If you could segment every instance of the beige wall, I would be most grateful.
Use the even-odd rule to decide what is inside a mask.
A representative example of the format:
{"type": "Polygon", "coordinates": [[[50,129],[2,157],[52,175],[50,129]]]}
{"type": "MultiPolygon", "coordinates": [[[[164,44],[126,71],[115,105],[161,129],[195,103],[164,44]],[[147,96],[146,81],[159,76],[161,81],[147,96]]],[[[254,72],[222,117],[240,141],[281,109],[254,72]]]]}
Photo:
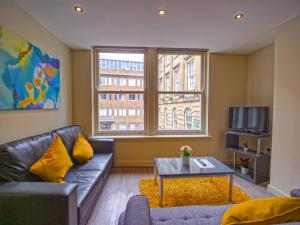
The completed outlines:
{"type": "MultiPolygon", "coordinates": [[[[243,105],[246,101],[246,74],[247,56],[241,55],[211,54],[209,68],[210,72],[209,115],[209,134],[213,137],[203,138],[144,138],[116,139],[116,160],[118,166],[138,166],[151,165],[154,157],[159,156],[179,156],[179,147],[183,145],[188,144],[193,147],[193,152],[194,156],[209,155],[215,156],[223,161],[231,160],[230,154],[224,152],[224,133],[227,127],[227,113],[229,105],[243,105]]],[[[76,64],[76,68],[82,68],[77,70],[73,64],[73,95],[74,103],[73,112],[74,118],[73,122],[81,125],[84,129],[85,133],[90,134],[91,130],[91,107],[90,94],[91,84],[89,75],[90,71],[89,65],[91,60],[89,51],[78,51],[74,50],[72,53],[72,58],[76,64]],[[76,91],[81,84],[86,91],[76,91]]]]}
{"type": "Polygon", "coordinates": [[[1,143],[47,131],[70,124],[72,121],[72,106],[71,101],[72,97],[71,72],[71,57],[70,50],[60,41],[56,38],[22,9],[10,0],[1,0],[0,15],[0,25],[19,35],[59,59],[61,64],[61,108],[57,110],[34,110],[22,111],[0,111],[0,143],[1,143]]]}
{"type": "Polygon", "coordinates": [[[274,44],[270,44],[248,55],[247,74],[247,104],[251,106],[251,105],[256,106],[268,106],[273,107],[273,99],[274,77],[274,44]]]}
{"type": "Polygon", "coordinates": [[[72,50],[72,62],[73,80],[72,78],[73,92],[72,96],[73,104],[73,124],[80,124],[86,135],[91,136],[92,134],[92,105],[91,107],[92,100],[91,96],[92,90],[91,86],[92,80],[92,55],[90,50],[72,50]]]}
{"type": "Polygon", "coordinates": [[[300,90],[299,86],[300,82],[300,65],[299,61],[300,57],[300,46],[299,42],[300,38],[300,16],[295,18],[282,25],[277,29],[275,37],[275,65],[274,88],[273,128],[273,134],[271,168],[271,182],[270,180],[269,190],[278,194],[288,194],[292,188],[300,187],[300,140],[299,136],[300,118],[300,90]]]}

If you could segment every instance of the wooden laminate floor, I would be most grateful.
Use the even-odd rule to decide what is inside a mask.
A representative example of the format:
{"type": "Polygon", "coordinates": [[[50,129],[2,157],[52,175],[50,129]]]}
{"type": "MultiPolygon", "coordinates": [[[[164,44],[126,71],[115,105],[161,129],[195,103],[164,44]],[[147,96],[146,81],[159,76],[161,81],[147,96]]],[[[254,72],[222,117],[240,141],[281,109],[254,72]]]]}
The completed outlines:
{"type": "MultiPolygon", "coordinates": [[[[139,193],[138,183],[141,178],[153,178],[153,168],[114,168],[107,182],[99,199],[91,216],[87,225],[117,225],[119,214],[125,210],[128,199],[132,196],[139,193]]],[[[266,191],[265,185],[255,185],[239,177],[235,176],[234,179],[234,184],[238,185],[242,189],[248,193],[251,197],[256,198],[269,197],[273,195],[266,191]]]]}

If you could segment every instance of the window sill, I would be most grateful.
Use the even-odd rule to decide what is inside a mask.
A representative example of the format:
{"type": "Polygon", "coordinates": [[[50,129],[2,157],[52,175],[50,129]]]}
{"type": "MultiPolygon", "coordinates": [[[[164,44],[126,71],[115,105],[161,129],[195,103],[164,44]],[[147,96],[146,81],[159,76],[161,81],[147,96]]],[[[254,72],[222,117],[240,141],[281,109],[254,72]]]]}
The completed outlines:
{"type": "Polygon", "coordinates": [[[98,135],[92,136],[89,138],[96,139],[154,139],[173,138],[192,138],[192,139],[196,138],[205,139],[209,139],[213,137],[210,135],[196,135],[192,134],[190,135],[124,135],[104,136],[98,135]]]}

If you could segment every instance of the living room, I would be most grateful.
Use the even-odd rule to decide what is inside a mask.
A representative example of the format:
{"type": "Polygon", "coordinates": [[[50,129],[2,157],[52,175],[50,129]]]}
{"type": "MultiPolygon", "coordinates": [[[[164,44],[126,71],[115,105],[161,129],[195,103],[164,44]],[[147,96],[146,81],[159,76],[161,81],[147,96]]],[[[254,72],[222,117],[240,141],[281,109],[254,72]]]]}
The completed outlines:
{"type": "Polygon", "coordinates": [[[141,1],[135,0],[91,1],[1,0],[0,11],[0,225],[21,224],[77,225],[199,224],[300,224],[300,184],[300,157],[298,128],[300,108],[299,98],[300,44],[300,4],[299,0],[231,1],[141,1]],[[51,181],[43,176],[48,172],[47,163],[39,163],[51,148],[67,166],[62,175],[51,181]],[[74,149],[76,145],[84,157],[89,153],[88,159],[78,159],[74,149]],[[246,221],[258,217],[256,213],[265,214],[266,220],[246,221]],[[265,205],[273,212],[252,210],[265,205]],[[241,217],[240,222],[231,218],[241,217]]]}

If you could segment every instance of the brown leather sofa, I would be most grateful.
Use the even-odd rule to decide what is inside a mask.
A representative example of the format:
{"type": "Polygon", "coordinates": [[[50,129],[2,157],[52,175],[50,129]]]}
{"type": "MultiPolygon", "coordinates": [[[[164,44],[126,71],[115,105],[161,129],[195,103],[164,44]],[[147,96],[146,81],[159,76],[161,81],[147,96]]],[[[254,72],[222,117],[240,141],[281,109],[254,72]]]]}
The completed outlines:
{"type": "Polygon", "coordinates": [[[30,137],[4,144],[0,146],[0,225],[85,225],[87,222],[99,197],[112,168],[113,164],[114,142],[112,139],[88,139],[94,150],[94,156],[89,162],[82,164],[76,163],[72,156],[72,150],[77,134],[82,132],[79,126],[74,125],[62,128],[46,133],[30,137]],[[74,166],[69,171],[65,177],[65,184],[60,184],[43,182],[40,178],[36,176],[29,171],[30,166],[38,159],[39,159],[53,141],[56,135],[60,136],[74,163],[74,166]]]}

